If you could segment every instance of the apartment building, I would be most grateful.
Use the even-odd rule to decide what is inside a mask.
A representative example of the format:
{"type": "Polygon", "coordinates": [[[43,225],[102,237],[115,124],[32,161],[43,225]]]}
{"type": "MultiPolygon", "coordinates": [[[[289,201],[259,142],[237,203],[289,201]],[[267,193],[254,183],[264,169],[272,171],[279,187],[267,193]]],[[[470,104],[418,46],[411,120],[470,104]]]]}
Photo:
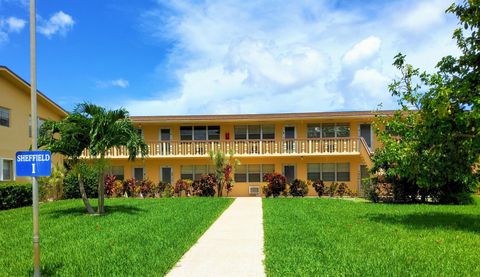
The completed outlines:
{"type": "MultiPolygon", "coordinates": [[[[175,116],[135,116],[131,118],[142,134],[149,147],[149,152],[146,158],[130,162],[125,148],[114,148],[106,156],[111,159],[111,173],[120,178],[150,179],[155,182],[161,181],[171,183],[179,179],[195,179],[214,170],[209,157],[210,150],[216,151],[220,149],[227,153],[233,150],[235,156],[242,164],[235,169],[235,186],[230,196],[244,196],[261,195],[262,178],[265,173],[274,172],[282,173],[290,180],[297,178],[304,180],[323,180],[328,184],[332,182],[343,182],[348,184],[350,189],[355,192],[359,191],[360,180],[368,175],[367,169],[371,166],[371,156],[378,143],[372,128],[374,117],[373,112],[336,112],[268,114],[175,116]]],[[[315,191],[311,188],[309,194],[315,195],[315,191]]],[[[385,111],[387,115],[392,111],[385,111]]]]}
{"type": "MultiPolygon", "coordinates": [[[[15,155],[17,151],[22,151],[30,149],[32,132],[31,125],[30,84],[4,66],[0,66],[0,181],[11,181],[26,182],[30,179],[15,176],[15,155]]],[[[37,93],[38,125],[39,127],[44,120],[60,120],[67,116],[67,112],[39,91],[37,93]]],[[[60,157],[56,156],[53,162],[60,162],[60,157]]]]}

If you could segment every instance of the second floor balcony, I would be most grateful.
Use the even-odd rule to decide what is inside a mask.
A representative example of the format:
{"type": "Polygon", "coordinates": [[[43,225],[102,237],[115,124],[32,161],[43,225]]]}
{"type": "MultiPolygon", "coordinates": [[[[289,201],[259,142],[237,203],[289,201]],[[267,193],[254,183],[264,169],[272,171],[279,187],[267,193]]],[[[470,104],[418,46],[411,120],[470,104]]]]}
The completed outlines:
{"type": "MultiPolygon", "coordinates": [[[[311,156],[334,155],[351,155],[360,154],[361,148],[365,150],[369,151],[363,138],[359,137],[355,138],[331,138],[299,139],[269,140],[223,140],[201,141],[165,141],[147,142],[148,148],[148,158],[173,157],[208,157],[210,152],[221,150],[228,154],[232,149],[236,157],[273,156],[311,156]]],[[[128,153],[125,147],[120,147],[109,150],[106,156],[108,158],[128,158],[128,153]]],[[[82,156],[86,158],[90,157],[88,151],[84,151],[82,156]]]]}

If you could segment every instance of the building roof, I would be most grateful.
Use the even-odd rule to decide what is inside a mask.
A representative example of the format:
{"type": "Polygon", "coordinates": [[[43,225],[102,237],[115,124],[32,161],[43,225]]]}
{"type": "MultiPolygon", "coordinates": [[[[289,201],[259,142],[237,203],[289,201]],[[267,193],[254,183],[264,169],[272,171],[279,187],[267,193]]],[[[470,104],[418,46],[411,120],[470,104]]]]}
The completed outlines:
{"type": "Polygon", "coordinates": [[[132,121],[138,123],[147,123],[170,122],[192,122],[199,121],[197,122],[216,121],[260,121],[279,120],[306,119],[304,120],[313,119],[342,118],[361,117],[372,117],[379,113],[387,115],[392,115],[394,111],[392,110],[383,110],[381,111],[351,111],[329,112],[290,113],[260,114],[241,114],[219,115],[186,115],[164,116],[131,116],[132,121]]]}
{"type": "MultiPolygon", "coordinates": [[[[30,83],[29,83],[14,72],[6,66],[0,65],[0,76],[2,76],[16,84],[22,87],[28,92],[29,92],[30,87],[30,83]]],[[[68,112],[59,105],[49,98],[44,94],[41,91],[37,90],[37,95],[39,99],[44,101],[49,105],[56,109],[61,116],[67,116],[68,112]]]]}

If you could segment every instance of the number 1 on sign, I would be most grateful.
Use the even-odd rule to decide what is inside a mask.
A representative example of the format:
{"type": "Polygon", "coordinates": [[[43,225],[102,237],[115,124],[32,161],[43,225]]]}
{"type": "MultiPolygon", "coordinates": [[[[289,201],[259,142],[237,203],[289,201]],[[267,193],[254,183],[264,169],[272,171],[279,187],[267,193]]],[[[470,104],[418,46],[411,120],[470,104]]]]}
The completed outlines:
{"type": "Polygon", "coordinates": [[[33,174],[37,173],[35,171],[35,163],[32,163],[32,174],[33,174]]]}

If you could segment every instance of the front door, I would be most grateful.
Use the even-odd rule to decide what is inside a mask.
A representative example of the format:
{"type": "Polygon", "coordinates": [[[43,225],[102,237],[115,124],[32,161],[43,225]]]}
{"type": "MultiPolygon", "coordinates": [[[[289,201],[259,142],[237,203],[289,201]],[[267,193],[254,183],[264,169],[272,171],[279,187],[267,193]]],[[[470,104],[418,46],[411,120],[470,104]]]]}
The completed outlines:
{"type": "Polygon", "coordinates": [[[284,129],[285,149],[286,153],[294,153],[295,151],[295,137],[296,133],[295,128],[294,126],[285,126],[284,129]]]}
{"type": "Polygon", "coordinates": [[[171,133],[171,129],[169,128],[162,128],[161,127],[159,136],[160,138],[160,151],[161,155],[166,155],[170,154],[170,149],[171,133]]]}
{"type": "Polygon", "coordinates": [[[172,168],[170,167],[161,167],[160,177],[162,182],[168,184],[172,184],[172,179],[173,175],[172,172],[172,168]]]}
{"type": "Polygon", "coordinates": [[[363,137],[367,145],[371,150],[372,148],[372,133],[371,124],[360,124],[360,137],[363,137]]]}
{"type": "Polygon", "coordinates": [[[284,165],[283,167],[284,175],[286,178],[288,183],[290,183],[294,180],[296,176],[295,171],[295,165],[284,165]]]}

